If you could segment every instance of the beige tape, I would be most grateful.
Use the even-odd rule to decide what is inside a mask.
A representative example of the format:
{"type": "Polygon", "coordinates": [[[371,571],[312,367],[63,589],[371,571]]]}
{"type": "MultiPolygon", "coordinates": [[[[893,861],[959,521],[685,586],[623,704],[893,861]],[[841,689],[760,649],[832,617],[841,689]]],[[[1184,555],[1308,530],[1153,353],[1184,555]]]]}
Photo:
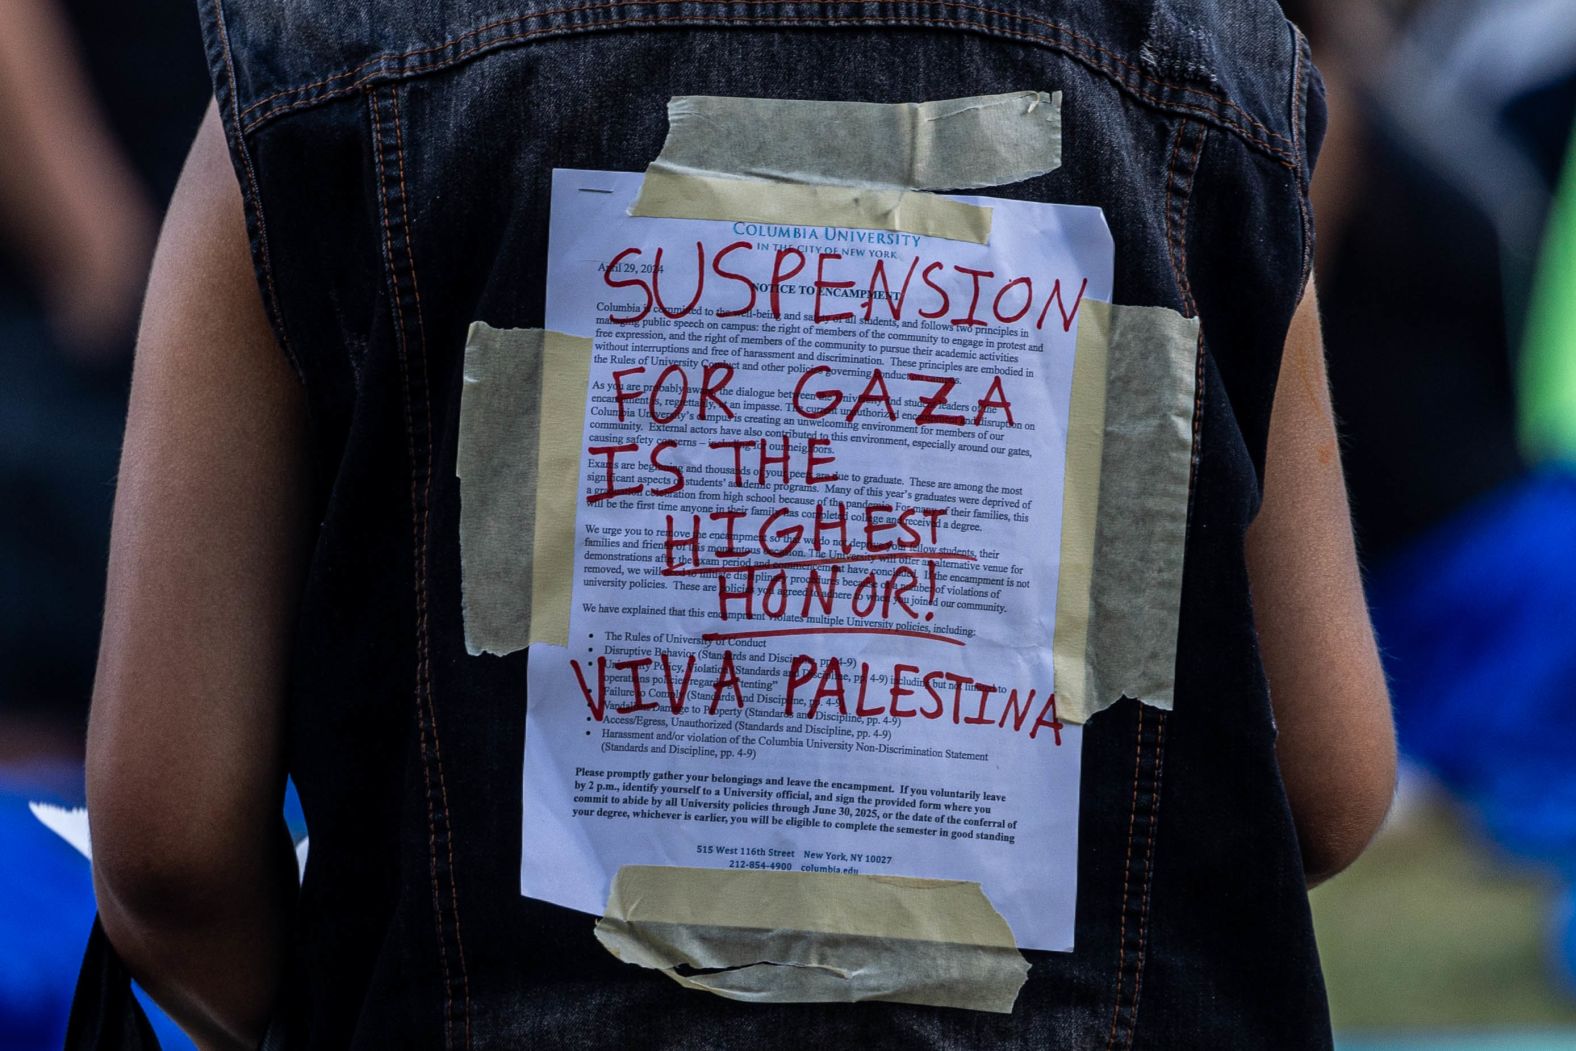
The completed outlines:
{"type": "Polygon", "coordinates": [[[789,224],[810,222],[830,226],[905,232],[982,244],[989,242],[992,209],[937,196],[905,190],[781,183],[681,174],[652,168],[647,172],[630,215],[670,218],[748,221],[789,224]]]}
{"type": "Polygon", "coordinates": [[[1056,170],[1061,161],[1061,93],[1025,92],[901,104],[684,96],[669,100],[669,133],[659,157],[650,164],[631,214],[636,216],[792,223],[801,222],[915,233],[983,244],[989,241],[991,209],[913,191],[991,187],[1020,181],[1056,170]]]}
{"type": "Polygon", "coordinates": [[[465,351],[456,472],[461,484],[460,540],[462,596],[467,651],[473,655],[486,652],[502,655],[523,647],[528,639],[531,610],[520,598],[531,593],[532,560],[530,546],[522,541],[534,532],[542,331],[537,329],[495,329],[477,321],[469,330],[465,351]]]}
{"type": "Polygon", "coordinates": [[[1067,434],[1060,555],[1053,649],[1058,718],[1083,723],[1093,711],[1085,690],[1094,549],[1097,524],[1106,404],[1110,316],[1108,304],[1085,299],[1080,310],[1067,434]]]}
{"type": "Polygon", "coordinates": [[[463,611],[467,652],[506,655],[539,640],[567,645],[579,448],[587,387],[591,340],[534,329],[496,329],[477,321],[469,330],[465,352],[456,470],[461,483],[460,539],[463,611]]]}
{"type": "Polygon", "coordinates": [[[977,883],[850,874],[730,870],[627,865],[618,871],[596,937],[615,955],[627,962],[662,971],[683,986],[751,1002],[848,1002],[880,1000],[1009,1013],[1030,969],[1005,921],[989,903],[977,883]]]}
{"type": "Polygon", "coordinates": [[[530,641],[567,646],[572,596],[574,539],[592,339],[547,331],[545,340],[538,448],[537,527],[534,535],[530,641]]]}
{"type": "Polygon", "coordinates": [[[668,104],[669,132],[661,152],[650,168],[677,174],[730,177],[761,181],[925,190],[955,190],[1003,185],[1053,171],[1061,161],[1061,93],[1021,91],[1004,94],[898,104],[695,96],[674,97],[668,104]]]}
{"type": "Polygon", "coordinates": [[[1161,307],[1118,306],[1085,300],[1080,317],[1069,430],[1054,656],[1058,716],[1078,724],[1125,696],[1168,710],[1172,704],[1191,465],[1199,335],[1198,321],[1161,307]]]}

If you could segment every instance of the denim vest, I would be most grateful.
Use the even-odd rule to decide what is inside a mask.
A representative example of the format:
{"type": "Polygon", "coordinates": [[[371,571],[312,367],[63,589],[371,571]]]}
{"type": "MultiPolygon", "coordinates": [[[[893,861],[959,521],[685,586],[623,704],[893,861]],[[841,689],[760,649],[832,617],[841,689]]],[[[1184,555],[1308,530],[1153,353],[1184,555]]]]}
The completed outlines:
{"type": "Polygon", "coordinates": [[[1308,179],[1324,121],[1322,93],[1305,44],[1271,0],[463,0],[345,5],[309,0],[200,0],[211,70],[243,195],[258,280],[276,334],[310,399],[318,533],[296,637],[288,711],[288,761],[310,826],[311,850],[295,922],[287,1022],[293,1046],[324,1047],[1329,1047],[1329,1025],[1295,832],[1275,760],[1275,731],[1252,618],[1242,539],[1259,503],[1268,421],[1285,333],[1310,267],[1308,179]],[[1195,454],[1172,713],[1124,700],[1087,724],[1082,769],[1076,952],[1028,954],[1033,968],[1012,1016],[896,1004],[749,1005],[681,990],[661,974],[620,963],[592,938],[592,918],[522,897],[518,891],[526,655],[467,657],[462,625],[456,444],[466,326],[543,327],[550,177],[554,167],[640,171],[661,149],[670,95],[713,95],[904,102],[1025,89],[1063,92],[1063,167],[988,194],[1101,207],[1116,242],[1115,301],[1169,307],[1202,319],[1195,454]]]}

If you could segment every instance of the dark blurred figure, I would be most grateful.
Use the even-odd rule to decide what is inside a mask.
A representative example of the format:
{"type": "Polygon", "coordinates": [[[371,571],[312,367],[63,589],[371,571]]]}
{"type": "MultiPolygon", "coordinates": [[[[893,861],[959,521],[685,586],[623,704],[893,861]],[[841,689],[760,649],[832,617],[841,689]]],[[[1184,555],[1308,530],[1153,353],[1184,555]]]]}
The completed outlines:
{"type": "MultiPolygon", "coordinates": [[[[1352,453],[1347,471],[1357,537],[1367,565],[1374,566],[1475,498],[1522,474],[1523,464],[1517,447],[1504,256],[1507,247],[1520,261],[1530,258],[1557,167],[1534,200],[1536,214],[1505,240],[1495,221],[1505,195],[1526,199],[1521,187],[1506,180],[1505,143],[1486,154],[1481,143],[1492,125],[1443,102],[1449,42],[1430,32],[1427,44],[1413,40],[1429,22],[1462,17],[1454,0],[1405,5],[1366,0],[1302,0],[1282,6],[1308,32],[1331,95],[1331,133],[1313,191],[1318,224],[1320,293],[1335,406],[1352,453]],[[1426,68],[1406,69],[1408,54],[1426,68]],[[1431,64],[1416,52],[1431,50],[1431,64]]],[[[1523,298],[1528,266],[1517,268],[1523,298]]],[[[1563,131],[1554,150],[1563,151],[1563,131]]]]}
{"type": "Polygon", "coordinates": [[[0,4],[0,359],[6,379],[0,386],[0,762],[14,762],[40,752],[72,755],[80,749],[97,643],[112,496],[135,322],[157,226],[208,93],[195,12],[188,0],[146,0],[133,4],[102,0],[7,0],[0,4]]]}
{"type": "MultiPolygon", "coordinates": [[[[1576,5],[1567,0],[1305,0],[1284,5],[1307,31],[1330,88],[1331,130],[1313,190],[1320,239],[1319,278],[1334,404],[1343,435],[1354,516],[1378,638],[1390,679],[1401,749],[1471,807],[1497,845],[1576,880],[1576,457],[1533,440],[1524,412],[1541,394],[1529,377],[1557,375],[1558,368],[1522,374],[1521,348],[1552,200],[1561,180],[1576,111],[1576,5]]],[[[1576,335],[1535,324],[1542,354],[1576,354],[1576,335]]],[[[1568,908],[1555,939],[1576,964],[1576,926],[1568,908]]],[[[1539,299],[1576,296],[1576,289],[1543,289],[1539,299]]]]}

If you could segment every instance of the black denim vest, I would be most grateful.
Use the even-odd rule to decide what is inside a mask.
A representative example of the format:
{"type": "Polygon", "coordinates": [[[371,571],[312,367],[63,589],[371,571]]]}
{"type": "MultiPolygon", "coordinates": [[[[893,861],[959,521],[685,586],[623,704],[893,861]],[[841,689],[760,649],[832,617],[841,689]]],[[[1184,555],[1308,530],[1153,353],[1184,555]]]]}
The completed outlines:
{"type": "Polygon", "coordinates": [[[321,1048],[462,1047],[1329,1047],[1328,1019],[1294,828],[1274,757],[1275,734],[1250,606],[1242,539],[1259,501],[1267,427],[1284,336],[1310,264],[1307,180],[1324,121],[1322,96],[1303,41],[1271,0],[505,0],[346,4],[310,0],[200,0],[213,78],[244,196],[259,283],[276,332],[310,397],[319,530],[299,624],[288,713],[289,764],[309,822],[311,849],[293,941],[291,1043],[321,1048]],[[518,894],[526,655],[467,657],[462,630],[455,444],[467,324],[543,326],[550,172],[555,168],[641,170],[660,151],[670,95],[719,95],[901,102],[1028,89],[1064,92],[1064,166],[989,194],[1102,207],[1116,242],[1115,301],[1166,306],[1201,317],[1200,400],[1173,713],[1123,701],[1088,724],[1083,758],[1076,952],[1039,954],[1012,1016],[893,1004],[756,1006],[682,990],[660,974],[619,963],[593,940],[592,919],[518,894]]]}

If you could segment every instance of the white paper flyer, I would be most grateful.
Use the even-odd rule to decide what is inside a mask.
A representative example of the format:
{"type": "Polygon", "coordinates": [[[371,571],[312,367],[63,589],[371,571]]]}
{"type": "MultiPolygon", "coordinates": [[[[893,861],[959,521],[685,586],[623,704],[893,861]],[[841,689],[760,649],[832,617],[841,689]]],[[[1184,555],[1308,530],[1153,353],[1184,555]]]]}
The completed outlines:
{"type": "Polygon", "coordinates": [[[557,170],[554,175],[546,327],[590,340],[568,647],[530,647],[521,893],[597,914],[623,864],[865,873],[978,881],[1023,948],[1069,950],[1073,943],[1081,731],[1056,719],[1052,662],[1066,436],[1079,304],[1111,298],[1113,244],[1099,209],[960,196],[993,211],[987,246],[901,232],[628,216],[640,174],[557,170]]]}

